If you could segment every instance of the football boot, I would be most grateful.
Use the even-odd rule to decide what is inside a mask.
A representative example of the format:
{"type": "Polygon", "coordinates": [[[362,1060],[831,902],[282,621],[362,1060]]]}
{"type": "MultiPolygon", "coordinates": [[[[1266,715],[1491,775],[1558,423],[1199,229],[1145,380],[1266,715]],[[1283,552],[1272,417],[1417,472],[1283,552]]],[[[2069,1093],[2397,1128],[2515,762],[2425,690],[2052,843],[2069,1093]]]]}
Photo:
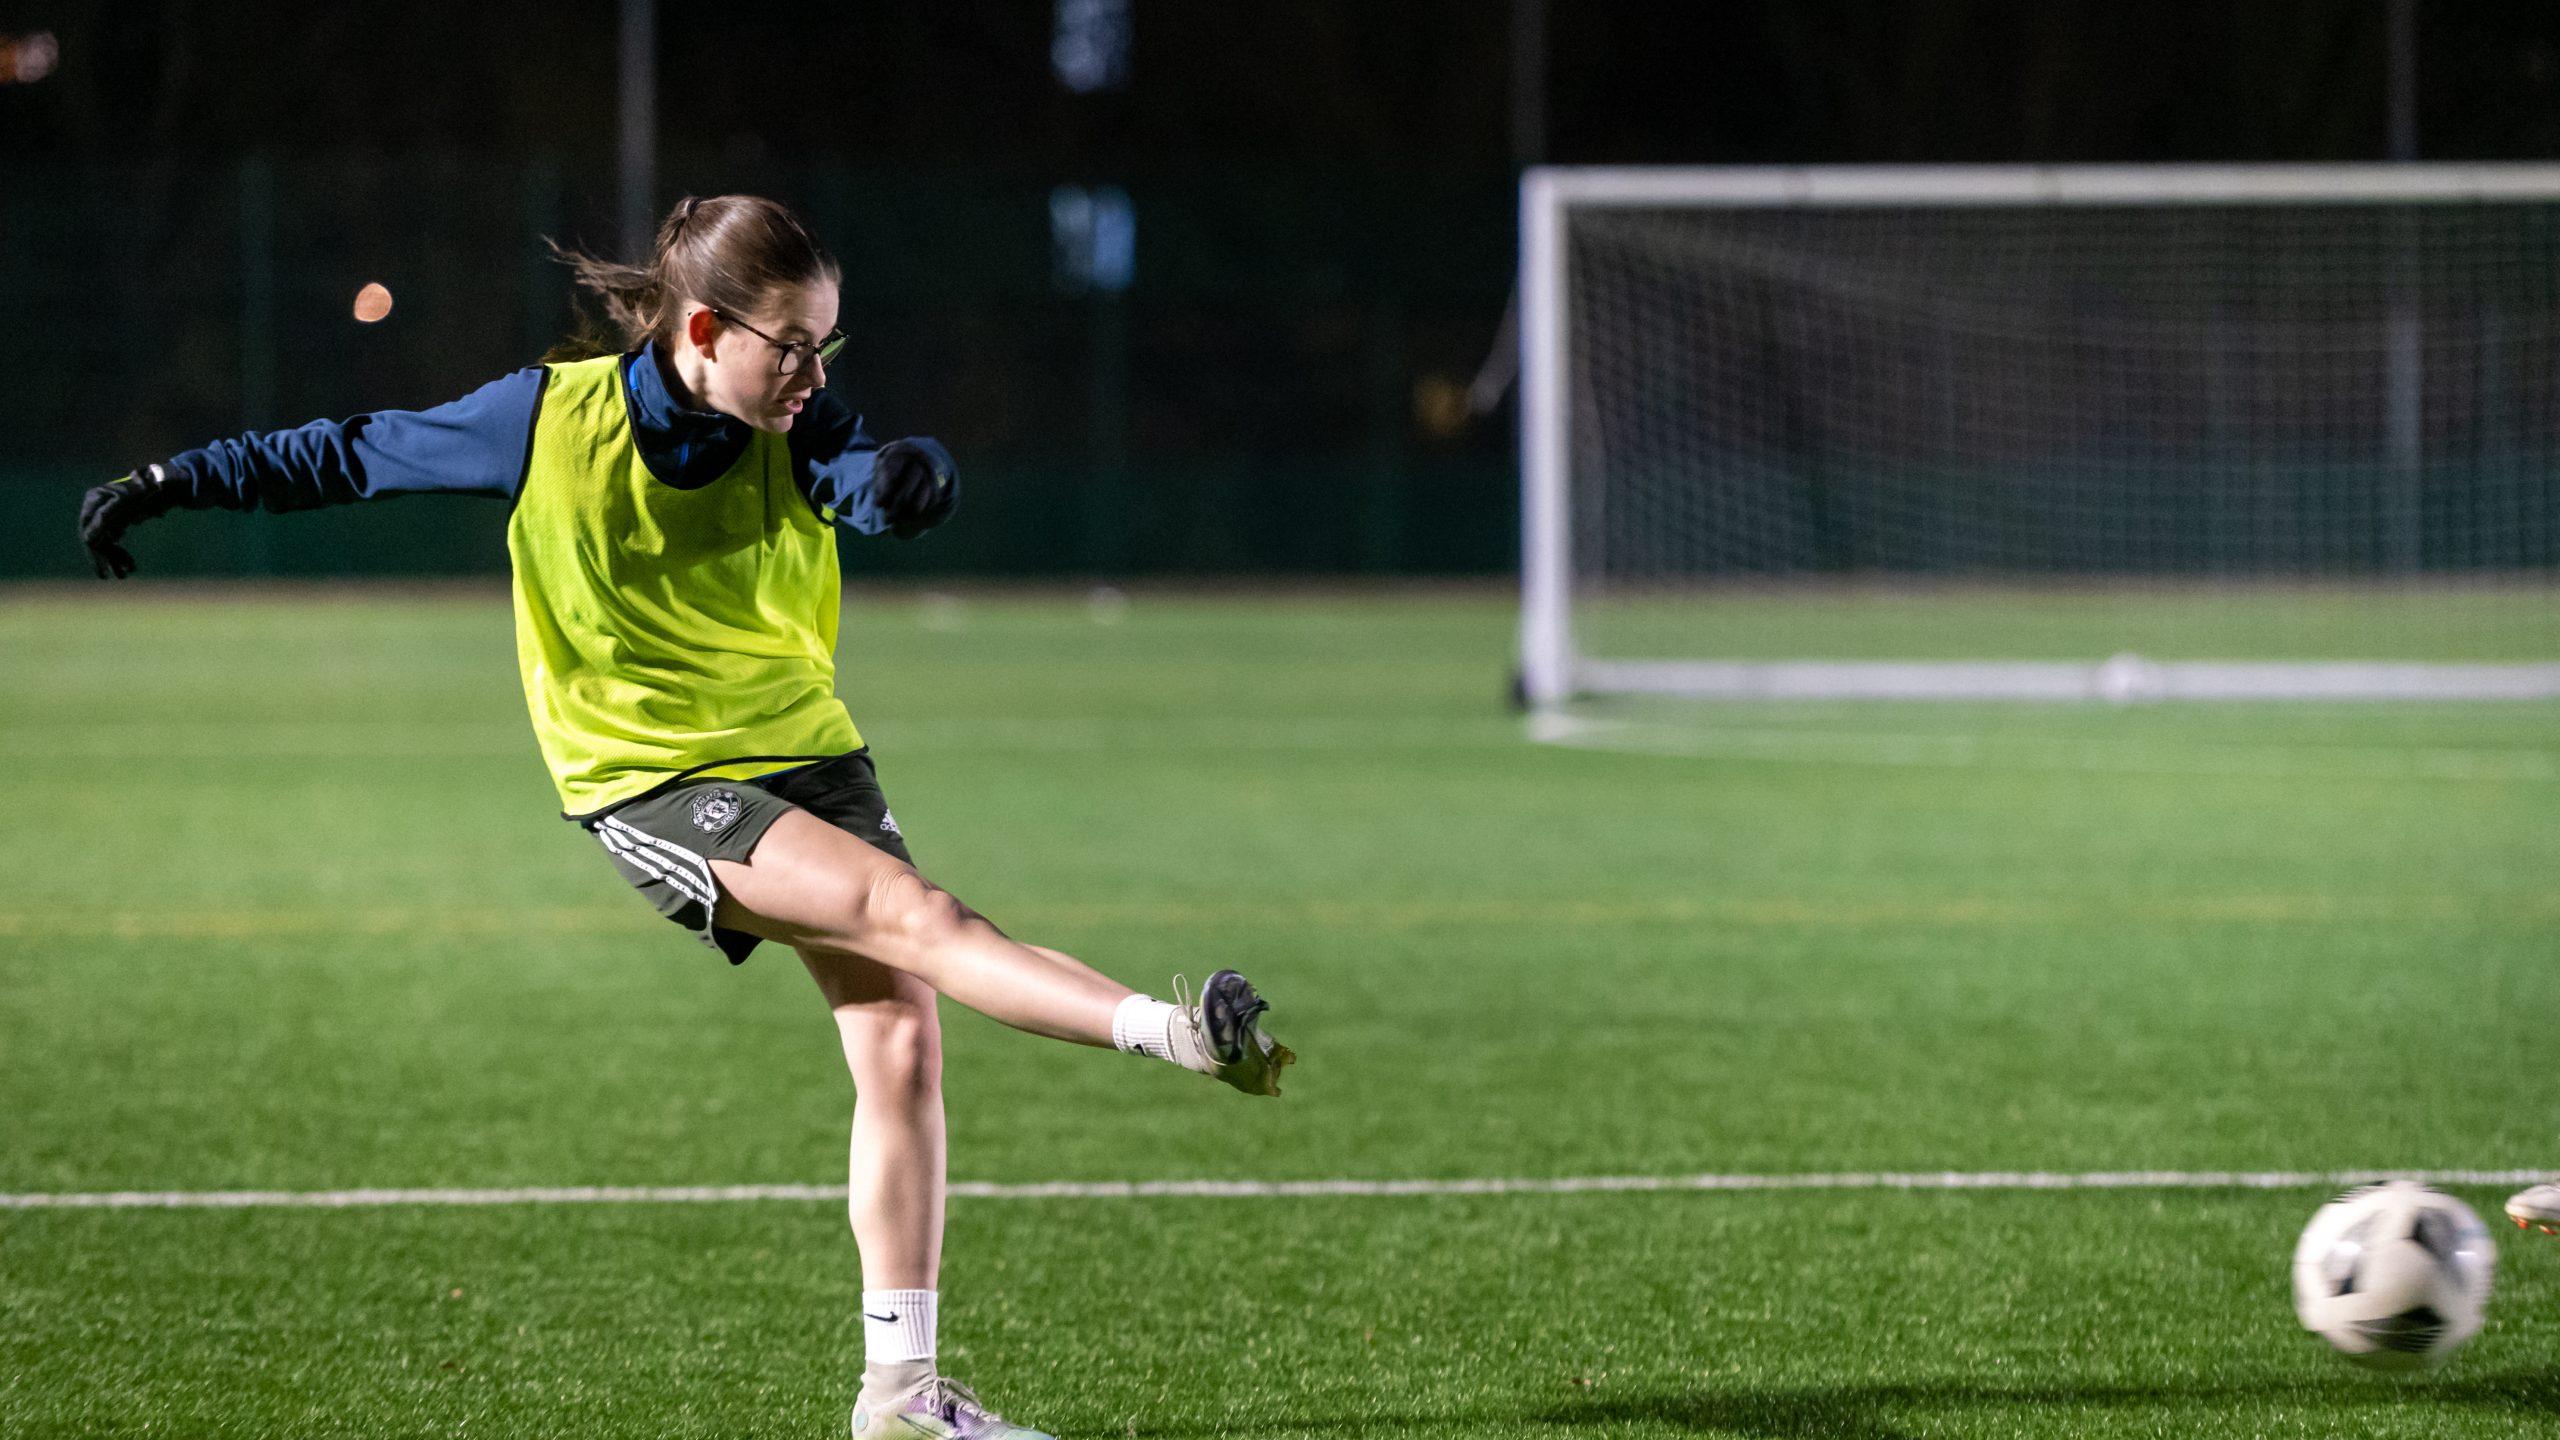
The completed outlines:
{"type": "Polygon", "coordinates": [[[1189,994],[1183,977],[1175,977],[1175,1012],[1168,1031],[1174,1060],[1185,1067],[1208,1074],[1249,1095],[1278,1096],[1282,1071],[1295,1060],[1294,1053],[1261,1030],[1261,1018],[1270,1006],[1244,977],[1232,970],[1219,970],[1206,979],[1196,999],[1189,994]]]}

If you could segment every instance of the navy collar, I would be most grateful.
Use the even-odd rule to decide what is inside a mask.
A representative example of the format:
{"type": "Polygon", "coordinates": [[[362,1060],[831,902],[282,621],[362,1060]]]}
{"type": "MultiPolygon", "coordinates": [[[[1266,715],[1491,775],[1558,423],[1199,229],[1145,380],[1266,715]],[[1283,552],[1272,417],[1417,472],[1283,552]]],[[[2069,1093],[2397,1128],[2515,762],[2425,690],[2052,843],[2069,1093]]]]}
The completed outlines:
{"type": "Polygon", "coordinates": [[[727,473],[742,456],[755,431],[745,421],[717,412],[688,408],[677,399],[670,384],[669,359],[655,341],[624,357],[621,367],[635,443],[652,477],[680,489],[699,489],[727,473]]]}

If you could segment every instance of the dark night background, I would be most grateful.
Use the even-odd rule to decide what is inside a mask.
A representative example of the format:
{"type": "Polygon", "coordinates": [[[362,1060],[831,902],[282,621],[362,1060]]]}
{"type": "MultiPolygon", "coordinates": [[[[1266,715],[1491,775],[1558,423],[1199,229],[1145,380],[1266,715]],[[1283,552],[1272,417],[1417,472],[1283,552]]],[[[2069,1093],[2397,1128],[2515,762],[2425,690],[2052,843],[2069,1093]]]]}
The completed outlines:
{"type": "MultiPolygon", "coordinates": [[[[660,7],[657,197],[756,189],[808,210],[846,264],[845,317],[857,348],[835,382],[885,432],[945,435],[972,473],[971,523],[923,545],[866,550],[863,568],[1024,573],[1500,571],[1512,565],[1516,515],[1511,408],[1468,416],[1459,398],[1494,344],[1512,282],[1515,179],[1520,162],[2361,161],[2387,155],[2387,11],[2381,0],[2276,0],[2242,4],[1932,3],[1672,4],[1601,0],[1548,4],[1537,106],[1517,105],[1518,7],[1496,0],[1258,5],[1132,0],[1130,78],[1116,91],[1073,94],[1051,68],[1052,2],[660,7]],[[1049,199],[1059,185],[1120,187],[1137,214],[1134,280],[1123,294],[1096,294],[1058,272],[1049,199]]],[[[567,325],[566,287],[537,236],[614,247],[617,7],[451,1],[433,6],[41,3],[0,8],[0,32],[53,31],[63,58],[45,81],[0,87],[0,280],[18,306],[0,517],[18,535],[61,521],[86,483],[229,431],[445,399],[532,359],[567,325]],[[399,296],[391,321],[356,327],[346,304],[373,278],[399,296]]],[[[2560,7],[2418,3],[2418,133],[2425,159],[2560,157],[2560,7]]],[[[158,547],[156,573],[492,570],[503,562],[494,513],[434,528],[354,513],[259,524],[213,518],[158,547]]],[[[79,555],[15,540],[0,551],[0,575],[74,574],[79,555]]]]}

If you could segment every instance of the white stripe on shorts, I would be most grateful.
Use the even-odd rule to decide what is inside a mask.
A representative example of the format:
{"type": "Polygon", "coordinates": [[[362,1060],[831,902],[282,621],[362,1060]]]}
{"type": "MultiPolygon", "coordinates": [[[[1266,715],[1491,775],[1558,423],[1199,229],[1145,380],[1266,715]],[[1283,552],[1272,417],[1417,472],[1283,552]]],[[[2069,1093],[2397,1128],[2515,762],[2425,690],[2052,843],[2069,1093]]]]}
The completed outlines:
{"type": "Polygon", "coordinates": [[[680,870],[671,870],[658,859],[631,846],[620,837],[599,829],[595,833],[610,855],[641,870],[673,889],[684,898],[700,903],[701,899],[696,878],[680,870]]]}
{"type": "Polygon", "coordinates": [[[624,836],[600,825],[594,833],[609,852],[654,876],[691,900],[711,907],[715,902],[698,877],[666,862],[660,857],[633,845],[624,836]]]}
{"type": "Polygon", "coordinates": [[[656,851],[662,856],[690,866],[699,879],[704,892],[703,898],[706,905],[717,892],[716,880],[706,858],[659,837],[641,831],[610,815],[603,818],[603,824],[614,828],[628,840],[640,846],[656,851]]]}

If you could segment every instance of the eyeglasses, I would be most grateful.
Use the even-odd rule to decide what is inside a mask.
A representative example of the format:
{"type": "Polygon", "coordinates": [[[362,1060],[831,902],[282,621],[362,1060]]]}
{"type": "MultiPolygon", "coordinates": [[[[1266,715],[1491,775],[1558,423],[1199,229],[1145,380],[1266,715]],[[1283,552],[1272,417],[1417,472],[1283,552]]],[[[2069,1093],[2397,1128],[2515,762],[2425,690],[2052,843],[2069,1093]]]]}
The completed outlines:
{"type": "Polygon", "coordinates": [[[769,335],[740,319],[716,308],[706,307],[719,319],[738,326],[777,349],[777,375],[788,376],[798,374],[813,361],[830,364],[842,350],[848,338],[840,328],[833,331],[816,343],[781,340],[769,335]]]}

